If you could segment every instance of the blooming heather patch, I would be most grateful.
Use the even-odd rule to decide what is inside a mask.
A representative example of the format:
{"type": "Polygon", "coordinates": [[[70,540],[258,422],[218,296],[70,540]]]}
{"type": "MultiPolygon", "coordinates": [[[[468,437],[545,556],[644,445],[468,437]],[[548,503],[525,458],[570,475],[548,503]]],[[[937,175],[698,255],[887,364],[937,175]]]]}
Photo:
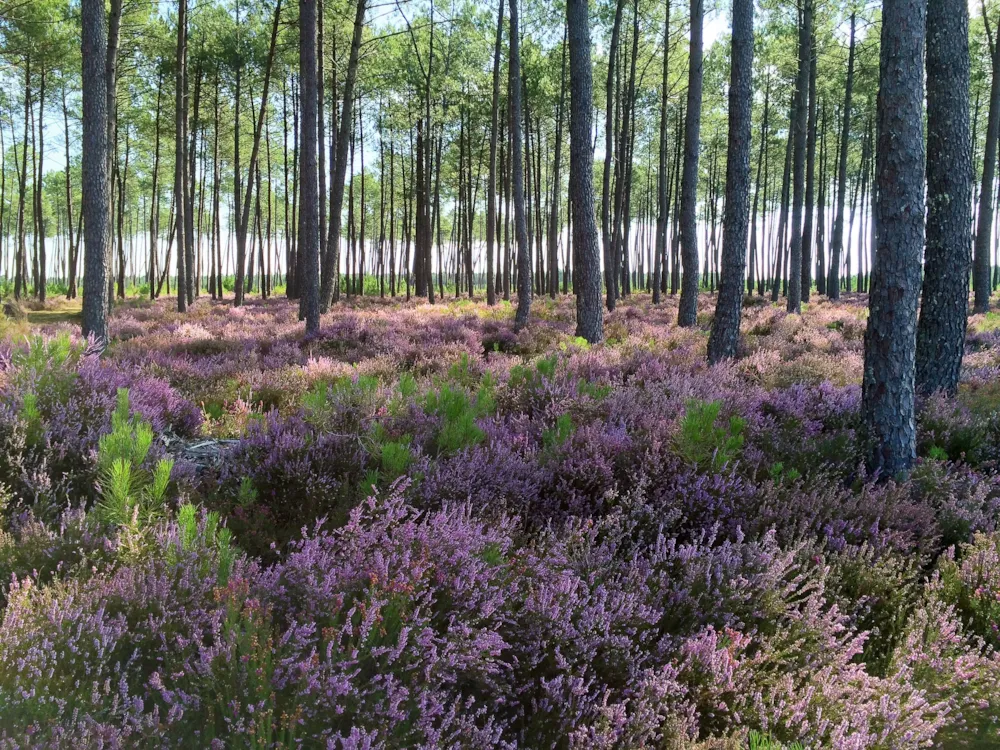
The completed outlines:
{"type": "Polygon", "coordinates": [[[1,345],[0,380],[0,747],[628,748],[745,746],[751,729],[773,742],[820,748],[905,750],[997,736],[1000,627],[1000,388],[1000,340],[989,317],[971,321],[960,396],[927,398],[919,405],[919,465],[909,477],[888,481],[865,474],[859,440],[864,298],[847,294],[841,302],[813,301],[799,317],[757,298],[746,306],[739,360],[711,367],[704,362],[709,312],[691,329],[676,328],[676,299],[626,298],[606,320],[607,342],[594,347],[575,337],[573,299],[539,300],[528,328],[515,334],[508,306],[356,299],[323,316],[318,334],[305,338],[294,301],[272,300],[235,308],[202,300],[182,316],[164,300],[120,305],[111,323],[112,343],[100,360],[60,322],[1,345]],[[128,444],[109,457],[112,426],[150,441],[132,467],[128,444]],[[128,513],[108,514],[108,493],[119,494],[128,513]]]}

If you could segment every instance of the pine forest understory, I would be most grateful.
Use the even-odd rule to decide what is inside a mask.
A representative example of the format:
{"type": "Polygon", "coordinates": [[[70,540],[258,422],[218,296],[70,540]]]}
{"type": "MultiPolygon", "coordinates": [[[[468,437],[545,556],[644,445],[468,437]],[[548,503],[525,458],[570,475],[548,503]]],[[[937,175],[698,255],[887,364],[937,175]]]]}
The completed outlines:
{"type": "Polygon", "coordinates": [[[0,0],[0,748],[52,748],[858,750],[1000,748],[1000,1],[957,0],[0,0]]]}

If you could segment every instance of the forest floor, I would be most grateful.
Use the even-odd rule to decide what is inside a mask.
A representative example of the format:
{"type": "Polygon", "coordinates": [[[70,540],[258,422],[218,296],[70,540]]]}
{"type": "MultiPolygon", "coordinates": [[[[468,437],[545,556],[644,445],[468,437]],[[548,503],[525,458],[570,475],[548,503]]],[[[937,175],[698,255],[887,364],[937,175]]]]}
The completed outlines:
{"type": "Polygon", "coordinates": [[[436,305],[374,298],[348,300],[323,317],[319,335],[306,337],[292,301],[253,301],[241,308],[202,299],[182,315],[168,301],[129,300],[115,307],[108,351],[98,360],[78,337],[78,307],[57,300],[28,316],[28,329],[7,322],[0,362],[0,707],[0,739],[38,738],[40,743],[209,746],[211,741],[309,747],[567,747],[838,748],[997,747],[1000,691],[1000,322],[998,314],[971,317],[959,397],[925,399],[918,407],[918,466],[908,477],[870,477],[861,461],[860,387],[867,298],[809,301],[798,316],[758,296],[747,300],[739,359],[710,369],[704,355],[714,299],[703,294],[697,327],[676,327],[677,299],[634,295],[605,317],[606,342],[594,347],[575,337],[573,298],[535,299],[529,328],[515,334],[510,304],[448,299],[436,305]]]}

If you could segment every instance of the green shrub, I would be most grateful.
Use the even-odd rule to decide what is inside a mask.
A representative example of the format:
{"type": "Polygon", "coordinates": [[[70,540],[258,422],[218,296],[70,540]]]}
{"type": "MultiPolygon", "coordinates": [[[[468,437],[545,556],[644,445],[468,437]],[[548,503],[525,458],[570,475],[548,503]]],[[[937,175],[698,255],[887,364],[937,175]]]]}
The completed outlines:
{"type": "Polygon", "coordinates": [[[783,744],[755,730],[751,730],[748,735],[748,750],[804,750],[800,743],[783,744]]]}
{"type": "Polygon", "coordinates": [[[153,434],[151,424],[138,417],[130,417],[128,389],[118,389],[116,408],[112,416],[112,431],[100,437],[98,449],[98,468],[101,481],[99,490],[100,499],[94,511],[100,521],[116,526],[135,524],[145,526],[162,515],[173,463],[172,459],[161,459],[151,471],[144,467],[152,444],[153,434]]]}
{"type": "Polygon", "coordinates": [[[704,402],[691,399],[686,406],[686,411],[675,439],[677,451],[683,459],[704,469],[719,471],[737,458],[741,453],[744,441],[745,419],[734,415],[724,424],[718,424],[721,407],[720,401],[704,402]]]}
{"type": "Polygon", "coordinates": [[[562,445],[571,437],[575,429],[574,423],[570,414],[564,413],[557,418],[554,426],[543,431],[542,437],[543,447],[548,450],[550,450],[562,445]]]}
{"type": "Polygon", "coordinates": [[[442,421],[436,440],[436,448],[441,453],[453,453],[480,443],[485,439],[485,433],[476,423],[477,419],[493,412],[496,407],[492,393],[492,378],[484,378],[484,382],[474,398],[470,398],[465,390],[446,383],[437,390],[431,390],[424,398],[424,408],[426,412],[440,417],[442,421]]]}

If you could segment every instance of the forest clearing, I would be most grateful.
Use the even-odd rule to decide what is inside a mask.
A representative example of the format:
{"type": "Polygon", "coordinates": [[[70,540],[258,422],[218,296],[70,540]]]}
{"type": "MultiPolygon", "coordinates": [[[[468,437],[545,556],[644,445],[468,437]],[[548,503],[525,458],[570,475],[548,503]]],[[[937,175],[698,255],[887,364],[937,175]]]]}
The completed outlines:
{"type": "Polygon", "coordinates": [[[495,0],[0,0],[0,748],[734,750],[1000,748],[1000,9],[994,0],[495,0]]]}

